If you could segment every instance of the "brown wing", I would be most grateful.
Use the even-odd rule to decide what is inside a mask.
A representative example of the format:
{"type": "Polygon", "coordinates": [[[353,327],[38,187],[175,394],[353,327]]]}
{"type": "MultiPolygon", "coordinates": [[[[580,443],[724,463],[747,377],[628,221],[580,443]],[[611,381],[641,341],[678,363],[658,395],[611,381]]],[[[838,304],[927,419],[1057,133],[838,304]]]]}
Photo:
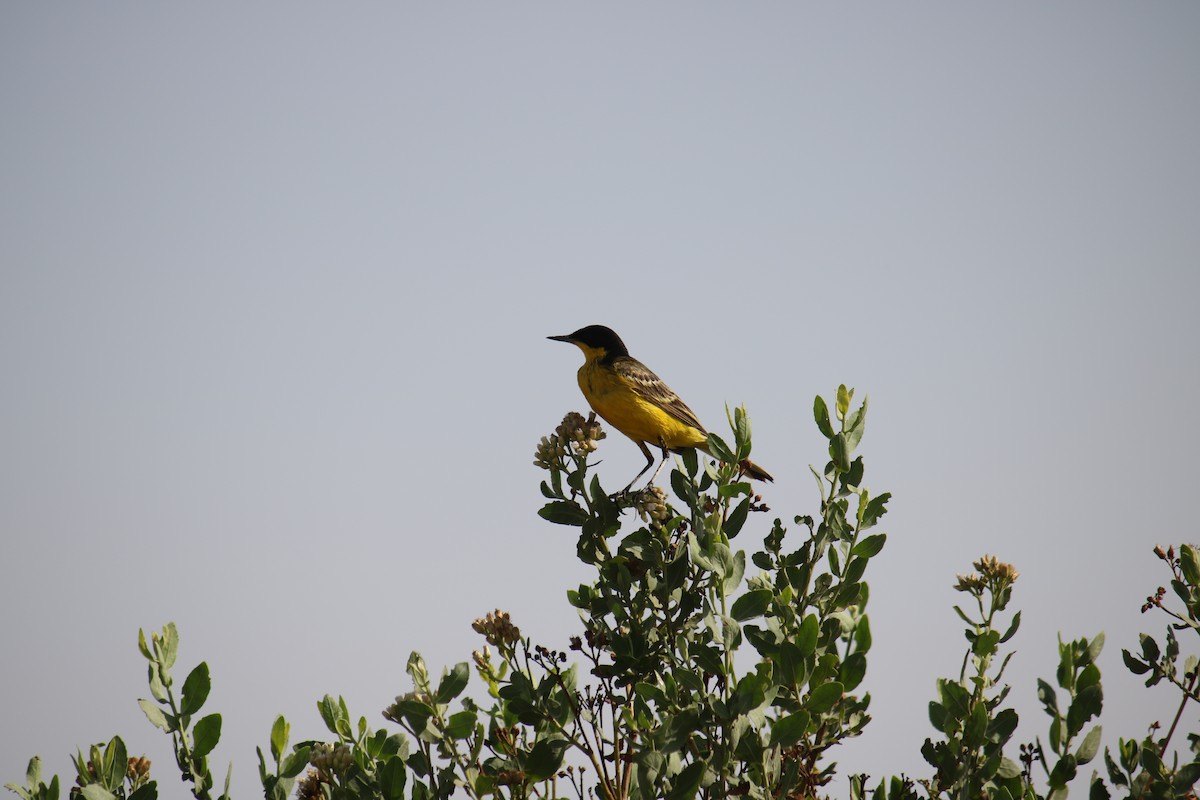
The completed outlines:
{"type": "Polygon", "coordinates": [[[626,380],[637,395],[650,402],[684,424],[694,427],[702,433],[707,432],[694,413],[664,381],[638,360],[628,356],[623,356],[614,360],[612,366],[619,376],[626,380]]]}

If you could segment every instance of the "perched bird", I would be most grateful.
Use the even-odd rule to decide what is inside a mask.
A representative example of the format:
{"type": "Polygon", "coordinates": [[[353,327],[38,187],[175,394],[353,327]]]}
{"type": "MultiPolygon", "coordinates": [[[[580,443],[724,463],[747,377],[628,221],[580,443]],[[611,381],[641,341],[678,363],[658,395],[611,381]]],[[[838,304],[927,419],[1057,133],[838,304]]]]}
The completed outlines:
{"type": "MultiPolygon", "coordinates": [[[[580,389],[591,407],[597,414],[638,445],[647,460],[647,464],[623,491],[627,491],[654,463],[654,457],[646,444],[661,448],[663,460],[649,482],[654,482],[666,461],[668,451],[695,448],[711,455],[706,443],[707,432],[694,413],[653,371],[631,356],[619,336],[610,328],[599,325],[589,325],[570,334],[546,337],[552,340],[573,343],[584,353],[585,361],[577,375],[580,389]]],[[[759,480],[773,481],[773,476],[746,458],[739,464],[746,475],[759,480]]]]}

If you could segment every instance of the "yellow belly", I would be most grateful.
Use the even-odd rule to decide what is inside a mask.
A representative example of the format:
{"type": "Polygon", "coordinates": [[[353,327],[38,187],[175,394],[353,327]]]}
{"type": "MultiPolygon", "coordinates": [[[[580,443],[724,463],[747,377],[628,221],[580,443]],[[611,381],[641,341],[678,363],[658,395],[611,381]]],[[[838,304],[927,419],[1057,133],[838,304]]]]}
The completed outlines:
{"type": "Polygon", "coordinates": [[[636,441],[658,446],[662,443],[671,449],[702,446],[706,436],[694,427],[682,422],[639,395],[617,375],[601,367],[585,364],[578,372],[579,386],[589,404],[596,413],[623,434],[636,441]]]}

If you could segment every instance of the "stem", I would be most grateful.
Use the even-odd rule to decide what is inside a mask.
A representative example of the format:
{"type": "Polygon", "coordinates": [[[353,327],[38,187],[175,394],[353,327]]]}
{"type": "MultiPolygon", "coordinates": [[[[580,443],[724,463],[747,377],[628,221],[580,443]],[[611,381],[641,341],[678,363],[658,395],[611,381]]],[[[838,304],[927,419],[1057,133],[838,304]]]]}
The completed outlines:
{"type": "Polygon", "coordinates": [[[201,800],[209,800],[210,796],[207,790],[201,789],[197,779],[203,776],[198,775],[191,749],[188,744],[186,732],[183,727],[182,720],[170,685],[163,681],[172,715],[179,727],[178,731],[173,733],[173,739],[177,732],[178,738],[177,762],[181,768],[185,769],[191,777],[190,781],[193,786],[193,795],[201,800]],[[186,763],[178,763],[181,754],[186,763]]]}
{"type": "Polygon", "coordinates": [[[586,480],[586,456],[581,457],[573,454],[572,457],[576,465],[576,470],[580,475],[580,492],[586,504],[589,515],[594,515],[594,509],[593,504],[588,492],[588,488],[586,480]]]}
{"type": "Polygon", "coordinates": [[[1181,686],[1184,690],[1183,696],[1176,714],[1167,734],[1162,743],[1159,754],[1160,758],[1164,756],[1178,724],[1188,700],[1191,699],[1191,691],[1194,689],[1199,671],[1194,671],[1190,679],[1186,688],[1181,686]]]}
{"type": "MultiPolygon", "coordinates": [[[[632,779],[633,765],[634,741],[636,733],[632,731],[628,739],[628,762],[621,789],[621,798],[628,798],[632,779]]],[[[626,703],[631,707],[633,703],[631,691],[626,703]]]]}
{"type": "MultiPolygon", "coordinates": [[[[468,764],[459,751],[455,742],[452,738],[445,735],[446,721],[435,703],[434,708],[438,727],[442,734],[442,744],[449,750],[452,761],[462,774],[464,780],[463,785],[468,795],[473,798],[479,798],[468,772],[468,764]]],[[[432,765],[432,761],[428,762],[432,765]]]]}
{"type": "MultiPolygon", "coordinates": [[[[723,683],[723,699],[728,700],[729,696],[729,685],[734,682],[735,677],[734,672],[733,655],[729,648],[724,646],[726,642],[722,641],[722,645],[724,650],[724,657],[726,677],[723,683]]],[[[722,628],[723,634],[726,623],[725,620],[727,617],[727,600],[724,588],[724,582],[722,578],[719,591],[720,609],[722,616],[722,628]]]]}

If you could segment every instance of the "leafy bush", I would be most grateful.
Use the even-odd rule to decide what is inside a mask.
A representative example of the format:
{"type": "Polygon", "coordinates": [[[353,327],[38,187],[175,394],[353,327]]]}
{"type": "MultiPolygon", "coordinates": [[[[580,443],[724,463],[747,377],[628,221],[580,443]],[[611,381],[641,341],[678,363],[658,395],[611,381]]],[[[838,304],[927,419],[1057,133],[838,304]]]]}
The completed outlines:
{"type": "MultiPolygon", "coordinates": [[[[869,493],[859,449],[868,403],[853,407],[853,391],[842,386],[831,409],[820,396],[814,403],[815,423],[828,442],[828,462],[814,473],[821,498],[816,515],[774,520],[751,552],[733,546],[755,516],[769,511],[738,468],[751,452],[750,421],[741,408],[730,416],[732,442],[710,434],[711,462],[685,451],[669,479],[673,497],[658,487],[609,496],[587,462],[604,432],[594,418],[572,413],[536,447],[535,463],[547,471],[541,518],[577,530],[576,557],[594,569],[594,579],[566,593],[582,624],[563,651],[530,641],[503,610],[487,614],[472,625],[487,644],[434,680],[419,653],[407,662],[412,687],[383,711],[386,728],[354,720],[343,698],[324,697],[317,708],[332,738],[289,744],[289,723],[280,715],[269,733],[269,758],[259,749],[259,777],[268,800],[329,798],[561,797],[640,798],[801,798],[821,796],[836,770],[836,751],[868,725],[870,696],[861,690],[872,642],[865,575],[888,541],[878,529],[890,495],[869,493]],[[466,693],[473,667],[479,681],[481,701],[466,693]]],[[[929,713],[936,734],[918,748],[933,770],[927,778],[850,776],[852,799],[891,800],[914,798],[1065,798],[1073,778],[1100,754],[1103,695],[1097,661],[1105,636],[1060,642],[1055,682],[1038,681],[1037,695],[1051,721],[1045,738],[1011,747],[1019,724],[1001,677],[1013,654],[1004,647],[1019,630],[1020,612],[1007,616],[1018,574],[1012,566],[986,555],[956,585],[972,602],[957,608],[969,646],[957,676],[939,679],[929,713]]],[[[1160,610],[1171,617],[1164,643],[1143,634],[1137,655],[1124,650],[1125,664],[1152,685],[1166,681],[1180,691],[1180,710],[1166,735],[1124,740],[1103,756],[1106,775],[1088,778],[1090,797],[1189,798],[1200,775],[1200,737],[1188,733],[1193,761],[1163,761],[1188,701],[1197,701],[1197,658],[1181,658],[1179,632],[1200,630],[1200,559],[1192,545],[1154,551],[1172,572],[1171,586],[1183,609],[1171,609],[1161,588],[1142,610],[1160,610]]],[[[149,721],[171,736],[177,767],[198,800],[212,800],[213,779],[207,759],[222,733],[220,714],[199,715],[211,688],[207,663],[193,668],[176,696],[172,674],[180,639],[173,623],[138,644],[148,664],[151,699],[139,701],[149,721]]],[[[129,758],[123,740],[116,738],[75,758],[78,776],[70,794],[92,800],[150,800],[158,795],[146,759],[129,758]]],[[[8,785],[25,800],[57,800],[58,777],[45,784],[35,757],[22,786],[8,785]]]]}

